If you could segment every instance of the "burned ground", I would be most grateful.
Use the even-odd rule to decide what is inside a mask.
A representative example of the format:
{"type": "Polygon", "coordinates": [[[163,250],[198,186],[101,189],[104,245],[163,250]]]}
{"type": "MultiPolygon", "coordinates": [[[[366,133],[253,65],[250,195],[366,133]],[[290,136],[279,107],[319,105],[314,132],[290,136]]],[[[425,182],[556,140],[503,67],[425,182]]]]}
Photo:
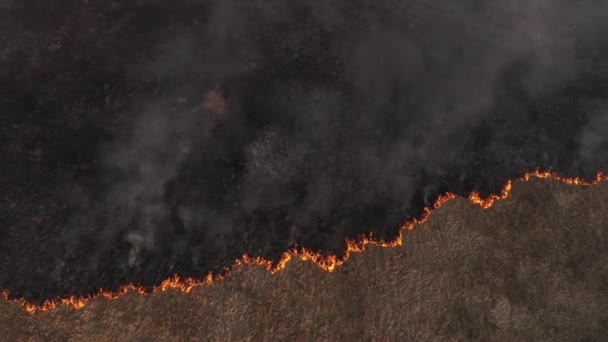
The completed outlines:
{"type": "Polygon", "coordinates": [[[0,0],[0,161],[0,287],[34,302],[70,294],[83,295],[129,283],[153,286],[172,274],[200,277],[223,269],[244,253],[274,258],[295,244],[328,253],[342,253],[345,239],[372,232],[376,238],[392,239],[401,223],[420,214],[423,208],[447,191],[465,195],[474,190],[486,195],[500,190],[506,180],[537,168],[553,170],[568,176],[591,177],[608,166],[605,150],[608,41],[603,2],[519,1],[500,4],[400,1],[277,2],[273,1],[64,1],[60,3],[0,0]]]}

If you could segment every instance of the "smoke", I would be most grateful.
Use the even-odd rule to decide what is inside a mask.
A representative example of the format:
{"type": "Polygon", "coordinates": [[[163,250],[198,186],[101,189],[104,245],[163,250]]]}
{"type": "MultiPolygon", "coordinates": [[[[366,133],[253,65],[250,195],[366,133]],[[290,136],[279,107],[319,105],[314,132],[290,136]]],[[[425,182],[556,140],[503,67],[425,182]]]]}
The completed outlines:
{"type": "Polygon", "coordinates": [[[588,111],[588,122],[582,128],[580,134],[580,153],[585,164],[593,168],[600,170],[605,166],[608,161],[604,152],[608,146],[608,107],[604,101],[590,105],[588,111]]]}
{"type": "Polygon", "coordinates": [[[170,229],[170,208],[165,196],[167,184],[177,176],[181,166],[193,151],[198,151],[208,148],[210,133],[221,118],[217,102],[213,105],[216,111],[203,107],[203,100],[195,99],[196,103],[189,104],[187,98],[177,97],[178,93],[168,99],[141,105],[140,114],[134,120],[132,129],[128,131],[124,138],[116,141],[105,149],[104,160],[108,173],[120,174],[120,178],[109,190],[107,197],[107,205],[123,209],[121,217],[117,217],[114,225],[105,228],[125,230],[124,238],[131,246],[128,264],[133,267],[137,262],[139,252],[143,249],[154,249],[158,238],[158,231],[170,229]]]}
{"type": "MultiPolygon", "coordinates": [[[[603,26],[578,27],[601,6],[538,1],[503,4],[469,2],[458,4],[435,2],[437,10],[426,13],[428,4],[411,4],[409,18],[393,2],[309,3],[262,2],[247,4],[223,0],[212,4],[209,17],[192,32],[192,27],[179,28],[158,48],[156,56],[135,70],[136,80],[145,75],[158,81],[178,84],[194,72],[199,83],[219,84],[230,89],[229,125],[236,126],[232,131],[218,131],[209,139],[214,123],[191,114],[178,116],[171,109],[150,110],[134,123],[132,137],[109,159],[132,176],[111,195],[113,204],[119,199],[129,209],[125,224],[136,228],[125,236],[135,251],[155,248],[155,232],[168,224],[171,209],[164,199],[168,183],[176,178],[189,158],[203,158],[202,169],[214,162],[203,156],[210,140],[215,146],[236,141],[232,163],[241,165],[221,191],[235,200],[229,214],[218,212],[216,203],[186,200],[176,202],[178,215],[189,232],[232,234],[243,216],[287,210],[292,230],[288,243],[326,223],[332,231],[348,230],[347,226],[362,224],[349,218],[353,211],[368,212],[379,206],[384,208],[374,225],[397,225],[406,218],[406,211],[420,183],[421,171],[428,180],[446,177],[458,158],[462,158],[473,131],[484,120],[490,120],[498,102],[496,92],[507,70],[522,65],[526,72],[515,80],[523,97],[541,98],[575,79],[591,61],[575,56],[581,30],[586,31],[586,44],[595,45],[603,26]],[[246,84],[243,89],[233,85],[234,78],[246,84]],[[192,144],[197,144],[190,153],[180,152],[192,144]]],[[[432,185],[426,185],[424,204],[432,202],[432,185]]],[[[521,112],[507,115],[525,117],[525,109],[516,104],[506,104],[521,112]]],[[[189,190],[182,190],[181,196],[189,197],[189,190]]],[[[205,107],[191,110],[204,113],[205,107]]]]}
{"type": "MultiPolygon", "coordinates": [[[[56,261],[65,271],[84,268],[105,272],[109,284],[128,279],[149,284],[174,271],[196,275],[224,267],[244,252],[271,257],[297,243],[314,249],[340,251],[346,238],[369,232],[388,239],[394,236],[400,224],[434,201],[443,192],[497,191],[506,179],[538,167],[586,174],[607,166],[601,151],[605,145],[606,114],[601,82],[608,53],[605,1],[432,1],[210,1],[180,0],[169,3],[160,1],[116,2],[114,6],[90,0],[85,7],[102,18],[94,28],[84,26],[79,35],[73,49],[62,53],[76,52],[96,62],[83,69],[98,72],[78,74],[56,60],[81,85],[112,70],[123,70],[121,76],[107,76],[126,105],[115,111],[104,106],[89,120],[109,133],[110,140],[93,146],[97,172],[76,181],[78,191],[95,193],[97,204],[78,207],[61,223],[74,228],[59,234],[69,256],[82,252],[81,242],[94,237],[95,251],[87,252],[85,267],[74,257],[56,261]],[[95,116],[111,110],[116,119],[105,121],[95,116]]],[[[80,99],[61,98],[68,101],[94,102],[95,94],[80,99]]],[[[71,285],[52,284],[53,293],[71,285]]],[[[49,87],[64,84],[53,80],[49,87]]]]}
{"type": "MultiPolygon", "coordinates": [[[[397,225],[404,219],[423,172],[428,180],[445,177],[457,159],[463,156],[473,128],[489,117],[497,104],[496,89],[505,70],[515,64],[524,64],[528,73],[517,80],[528,97],[542,97],[576,78],[589,61],[575,57],[578,27],[595,7],[540,1],[512,4],[434,4],[445,10],[401,22],[402,13],[391,13],[394,4],[355,4],[265,3],[244,5],[237,2],[223,1],[214,3],[203,29],[179,28],[157,48],[157,54],[134,71],[139,80],[143,74],[160,82],[177,83],[196,72],[197,81],[232,88],[232,79],[244,78],[245,89],[231,89],[229,123],[234,129],[209,136],[215,124],[205,116],[205,108],[200,108],[202,93],[195,96],[198,108],[180,108],[182,114],[168,107],[144,110],[143,115],[134,121],[131,136],[106,159],[130,176],[111,191],[110,202],[128,208],[118,227],[127,226],[125,238],[132,246],[128,265],[133,265],[139,250],[156,248],[159,230],[168,229],[171,209],[165,199],[168,183],[176,178],[187,160],[200,157],[205,161],[198,167],[211,168],[203,150],[227,143],[237,143],[231,163],[243,165],[227,182],[223,176],[212,181],[228,183],[222,188],[182,190],[182,198],[192,192],[219,191],[235,200],[227,214],[213,202],[187,199],[176,203],[180,219],[191,234],[232,234],[242,217],[286,210],[290,218],[283,221],[293,229],[288,244],[316,229],[329,229],[343,237],[349,225],[362,225],[351,218],[355,210],[367,214],[381,206],[382,210],[374,225],[397,225]]],[[[587,44],[595,44],[595,31],[587,35],[587,44]]],[[[426,11],[413,5],[411,12],[426,11]]],[[[425,205],[433,199],[426,193],[425,205]]],[[[594,25],[586,31],[602,29],[594,25]]],[[[524,113],[508,114],[523,117],[524,113]]]]}

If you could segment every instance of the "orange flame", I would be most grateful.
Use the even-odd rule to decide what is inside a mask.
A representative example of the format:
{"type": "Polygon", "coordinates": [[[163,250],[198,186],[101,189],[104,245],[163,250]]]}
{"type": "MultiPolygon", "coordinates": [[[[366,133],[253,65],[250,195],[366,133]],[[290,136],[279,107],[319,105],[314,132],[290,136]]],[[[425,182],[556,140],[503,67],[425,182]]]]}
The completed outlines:
{"type": "MultiPolygon", "coordinates": [[[[255,265],[264,267],[267,271],[273,274],[285,269],[290,260],[297,258],[304,261],[311,261],[327,272],[332,272],[347,261],[353,253],[362,253],[368,245],[387,247],[403,246],[403,231],[412,229],[419,224],[426,222],[433,209],[437,209],[458,196],[452,193],[448,193],[439,197],[431,208],[426,207],[420,218],[408,221],[402,225],[397,238],[392,241],[375,240],[371,235],[361,237],[357,240],[346,240],[347,247],[343,256],[339,257],[335,255],[324,255],[302,247],[295,247],[283,253],[279,261],[275,263],[261,257],[251,257],[247,254],[236,260],[231,268],[227,268],[223,274],[215,275],[209,273],[204,279],[180,278],[177,274],[165,280],[148,292],[141,286],[130,284],[123,286],[116,292],[101,290],[95,294],[85,297],[78,297],[74,296],[46,301],[41,305],[32,304],[22,298],[12,299],[6,289],[2,293],[6,300],[18,304],[27,312],[31,314],[41,311],[48,311],[62,306],[67,307],[71,306],[75,309],[81,309],[91,300],[98,297],[102,297],[114,300],[130,292],[135,292],[143,295],[171,289],[177,289],[187,293],[197,286],[210,285],[222,279],[228,275],[232,267],[239,265],[255,265]]],[[[594,181],[587,181],[580,178],[566,178],[552,172],[535,170],[524,175],[520,180],[526,182],[534,178],[541,179],[553,179],[571,185],[589,186],[608,181],[608,175],[598,172],[594,181]]],[[[469,201],[485,209],[491,207],[496,201],[507,198],[511,193],[513,181],[509,179],[499,195],[495,194],[483,199],[479,193],[473,191],[469,196],[469,201]]]]}

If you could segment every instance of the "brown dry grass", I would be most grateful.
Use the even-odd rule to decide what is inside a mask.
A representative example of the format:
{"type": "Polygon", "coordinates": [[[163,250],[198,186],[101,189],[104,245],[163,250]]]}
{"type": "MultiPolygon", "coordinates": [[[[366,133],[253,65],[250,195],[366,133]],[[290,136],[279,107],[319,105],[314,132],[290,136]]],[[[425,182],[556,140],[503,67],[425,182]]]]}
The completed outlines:
{"type": "Polygon", "coordinates": [[[608,336],[608,183],[590,187],[569,186],[553,181],[536,180],[529,183],[515,183],[511,197],[484,211],[462,199],[454,200],[432,214],[428,222],[407,233],[404,246],[396,248],[374,248],[357,255],[334,273],[326,273],[310,262],[292,261],[284,272],[272,276],[259,267],[241,266],[222,282],[196,288],[189,294],[173,291],[147,296],[131,294],[116,300],[97,299],[81,310],[64,308],[31,316],[13,304],[0,301],[0,336],[7,341],[28,340],[153,341],[326,340],[537,340],[557,341],[601,340],[608,336]]]}

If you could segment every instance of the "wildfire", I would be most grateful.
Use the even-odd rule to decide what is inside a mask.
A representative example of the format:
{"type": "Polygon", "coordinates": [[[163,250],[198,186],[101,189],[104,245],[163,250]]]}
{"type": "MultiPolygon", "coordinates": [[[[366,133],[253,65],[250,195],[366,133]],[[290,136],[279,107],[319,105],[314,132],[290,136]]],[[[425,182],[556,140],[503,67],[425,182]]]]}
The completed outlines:
{"type": "MultiPolygon", "coordinates": [[[[298,258],[304,261],[311,261],[328,272],[332,272],[347,261],[353,253],[362,253],[368,245],[384,247],[394,247],[403,245],[403,231],[413,229],[416,225],[426,222],[433,209],[437,209],[458,196],[451,192],[439,197],[431,208],[427,207],[420,218],[410,220],[402,225],[398,237],[392,241],[375,240],[372,235],[363,236],[356,240],[346,240],[347,248],[342,257],[317,253],[306,248],[297,246],[283,253],[279,261],[275,263],[261,257],[251,257],[246,254],[236,260],[233,266],[240,265],[254,265],[264,267],[271,275],[285,269],[290,260],[298,258]]],[[[197,286],[210,285],[222,279],[228,275],[231,268],[227,268],[223,274],[215,275],[209,273],[204,279],[180,278],[177,274],[163,281],[160,285],[155,287],[149,292],[142,287],[132,284],[125,285],[115,292],[106,291],[102,289],[97,293],[86,297],[78,297],[74,296],[46,301],[41,305],[36,305],[28,302],[22,298],[12,299],[6,289],[2,293],[6,300],[18,304],[27,312],[31,314],[41,311],[48,311],[63,306],[81,309],[91,300],[97,297],[103,297],[109,299],[116,299],[130,292],[138,293],[143,295],[171,289],[177,289],[187,293],[197,286]]],[[[526,182],[534,178],[541,179],[552,179],[571,185],[589,186],[608,181],[608,175],[598,172],[595,179],[590,182],[577,177],[573,178],[562,177],[553,172],[536,170],[525,174],[520,180],[526,182]]],[[[491,207],[496,201],[507,198],[511,193],[513,181],[509,179],[503,188],[500,194],[493,194],[486,198],[482,198],[478,192],[472,192],[467,199],[485,209],[491,207]]]]}

